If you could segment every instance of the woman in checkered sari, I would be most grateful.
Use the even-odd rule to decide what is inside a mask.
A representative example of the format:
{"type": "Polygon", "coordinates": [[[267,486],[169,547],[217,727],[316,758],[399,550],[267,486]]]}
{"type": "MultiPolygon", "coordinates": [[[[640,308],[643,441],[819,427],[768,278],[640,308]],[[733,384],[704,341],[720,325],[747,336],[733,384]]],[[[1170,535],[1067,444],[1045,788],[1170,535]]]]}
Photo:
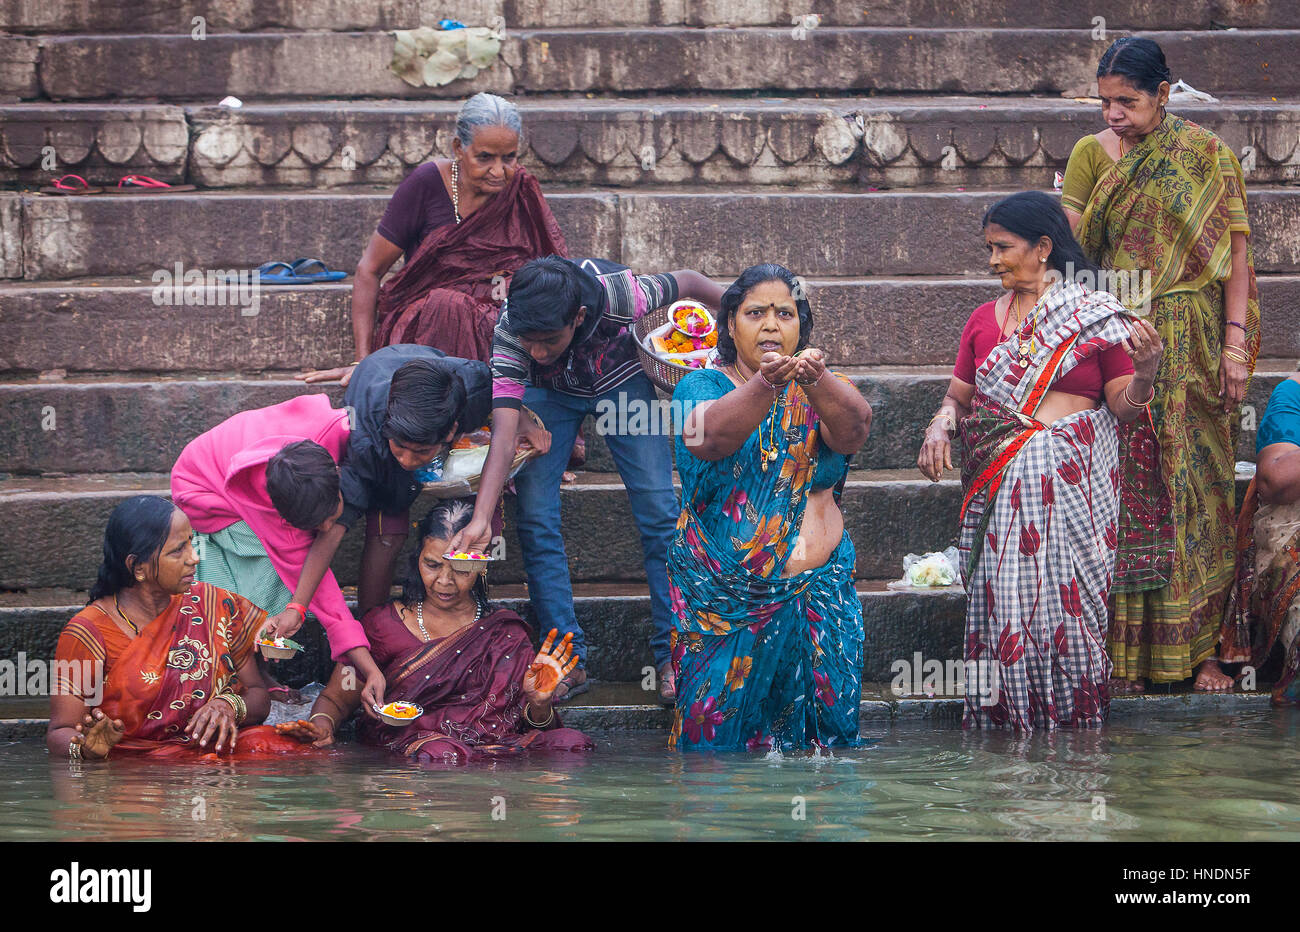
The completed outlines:
{"type": "Polygon", "coordinates": [[[990,267],[1007,292],[974,311],[963,332],[953,377],[944,403],[929,425],[917,465],[934,482],[952,465],[949,431],[960,424],[964,457],[960,548],[968,600],[965,654],[967,726],[1008,725],[1017,729],[1100,724],[1107,714],[1110,665],[1105,648],[1108,596],[1114,568],[1119,514],[1119,462],[1121,438],[1134,449],[1150,437],[1146,412],[1162,347],[1152,326],[1131,316],[1111,294],[1081,284],[1097,273],[1076,245],[1059,204],[1046,194],[1025,191],[999,202],[983,217],[990,267]]]}

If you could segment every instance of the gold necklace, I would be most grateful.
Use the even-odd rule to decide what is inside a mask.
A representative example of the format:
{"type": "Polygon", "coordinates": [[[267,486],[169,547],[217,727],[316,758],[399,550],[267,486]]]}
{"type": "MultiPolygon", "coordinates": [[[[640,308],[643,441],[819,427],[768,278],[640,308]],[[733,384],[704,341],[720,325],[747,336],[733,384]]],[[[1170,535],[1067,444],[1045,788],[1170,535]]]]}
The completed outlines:
{"type": "Polygon", "coordinates": [[[139,636],[139,629],[125,614],[121,608],[116,595],[114,597],[114,604],[119,614],[132,630],[135,636],[139,636]]]}
{"type": "MultiPolygon", "coordinates": [[[[1019,365],[1023,368],[1027,368],[1033,357],[1037,353],[1036,332],[1037,324],[1041,302],[1041,297],[1035,305],[1029,317],[1022,321],[1017,315],[1017,322],[1010,335],[1016,335],[1018,330],[1017,358],[1019,365]],[[1031,324],[1029,331],[1025,334],[1023,324],[1027,322],[1031,324]]],[[[1013,293],[1012,300],[1008,307],[1008,315],[1018,302],[1018,293],[1013,293]]]]}
{"type": "Polygon", "coordinates": [[[459,178],[458,163],[458,159],[453,159],[451,170],[452,180],[452,191],[453,209],[455,222],[458,226],[462,219],[459,210],[458,182],[459,178]]]}
{"type": "MultiPolygon", "coordinates": [[[[761,471],[766,471],[770,462],[774,462],[778,457],[779,451],[775,441],[776,425],[777,417],[775,412],[784,409],[784,393],[778,396],[768,414],[760,424],[758,430],[761,459],[761,471]],[[763,444],[763,425],[767,422],[769,417],[771,418],[768,441],[771,445],[770,449],[763,444]]],[[[742,385],[747,383],[750,379],[742,374],[737,363],[732,366],[733,370],[742,380],[742,385]]]]}

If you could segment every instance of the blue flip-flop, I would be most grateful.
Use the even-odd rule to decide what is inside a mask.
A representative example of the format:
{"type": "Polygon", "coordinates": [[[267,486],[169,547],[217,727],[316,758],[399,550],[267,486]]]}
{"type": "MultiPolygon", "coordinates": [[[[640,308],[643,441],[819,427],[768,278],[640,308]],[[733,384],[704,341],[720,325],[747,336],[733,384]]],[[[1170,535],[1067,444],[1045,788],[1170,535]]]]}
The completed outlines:
{"type": "Polygon", "coordinates": [[[291,263],[291,268],[295,276],[299,279],[299,283],[335,282],[346,278],[348,273],[340,270],[330,270],[319,258],[300,258],[291,263]],[[307,271],[315,267],[320,271],[307,271]]]}

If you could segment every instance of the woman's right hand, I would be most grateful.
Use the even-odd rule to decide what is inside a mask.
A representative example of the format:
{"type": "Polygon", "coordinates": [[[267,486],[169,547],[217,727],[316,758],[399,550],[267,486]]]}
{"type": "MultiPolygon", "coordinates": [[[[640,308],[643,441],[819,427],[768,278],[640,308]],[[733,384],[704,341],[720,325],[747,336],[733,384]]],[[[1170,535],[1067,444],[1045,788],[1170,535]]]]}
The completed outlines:
{"type": "Polygon", "coordinates": [[[310,742],[314,747],[323,748],[334,743],[334,735],[332,722],[325,715],[319,715],[306,720],[299,720],[281,723],[273,726],[277,734],[288,736],[305,744],[310,742]]]}
{"type": "Polygon", "coordinates": [[[295,375],[294,379],[310,383],[316,383],[338,381],[344,388],[349,384],[352,374],[356,367],[355,363],[351,365],[321,370],[315,370],[295,375]]]}
{"type": "Polygon", "coordinates": [[[81,745],[83,758],[105,759],[113,747],[124,738],[124,723],[119,719],[110,719],[100,709],[96,708],[86,714],[81,723],[76,726],[77,737],[73,739],[81,745]]]}
{"type": "Polygon", "coordinates": [[[939,419],[931,422],[926,431],[924,440],[918,458],[918,467],[924,476],[934,482],[940,481],[944,469],[953,469],[951,457],[951,442],[948,432],[939,419]]]}
{"type": "Polygon", "coordinates": [[[799,366],[799,360],[794,357],[773,352],[768,352],[763,355],[760,361],[760,374],[768,383],[778,388],[784,387],[794,377],[799,366]]]}

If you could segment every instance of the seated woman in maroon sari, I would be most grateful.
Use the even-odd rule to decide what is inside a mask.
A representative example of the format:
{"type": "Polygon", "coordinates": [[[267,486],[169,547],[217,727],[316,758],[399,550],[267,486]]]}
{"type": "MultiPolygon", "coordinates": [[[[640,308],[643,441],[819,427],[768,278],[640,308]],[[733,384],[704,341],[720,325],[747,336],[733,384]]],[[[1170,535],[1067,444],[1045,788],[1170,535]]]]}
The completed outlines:
{"type": "MultiPolygon", "coordinates": [[[[566,243],[535,179],[517,161],[523,126],[514,105],[495,95],[479,93],[466,102],[458,113],[452,159],[437,159],[418,167],[396,190],[358,265],[352,293],[352,318],[357,361],[385,345],[415,343],[432,346],[454,357],[489,362],[493,329],[512,274],[530,260],[552,254],[567,255],[566,243]],[[406,265],[381,287],[380,280],[403,254],[406,265]]],[[[341,379],[346,386],[354,365],[308,373],[298,378],[311,382],[341,379]]]]}
{"type": "MultiPolygon", "coordinates": [[[[411,569],[400,599],[370,611],[363,620],[373,656],[387,678],[386,699],[419,704],[424,713],[409,726],[393,726],[363,718],[357,730],[361,741],[424,761],[458,764],[533,750],[579,751],[592,749],[593,743],[579,731],[561,726],[551,698],[561,678],[577,665],[568,634],[557,644],[553,628],[539,653],[534,655],[530,629],[514,611],[487,603],[485,580],[478,571],[455,569],[443,560],[451,538],[469,522],[473,509],[467,501],[447,500],[434,507],[420,524],[411,569]]],[[[361,683],[340,664],[313,707],[309,719],[277,726],[279,732],[322,747],[332,743],[337,726],[358,707],[361,683]]]]}
{"type": "Polygon", "coordinates": [[[47,745],[52,756],[96,760],[124,754],[191,761],[301,751],[301,745],[260,724],[270,709],[270,700],[253,655],[253,642],[267,614],[239,595],[195,580],[198,561],[192,542],[193,531],[185,514],[161,497],[141,495],[122,501],[110,516],[104,542],[104,558],[87,606],[66,625],[58,641],[47,745]]]}

